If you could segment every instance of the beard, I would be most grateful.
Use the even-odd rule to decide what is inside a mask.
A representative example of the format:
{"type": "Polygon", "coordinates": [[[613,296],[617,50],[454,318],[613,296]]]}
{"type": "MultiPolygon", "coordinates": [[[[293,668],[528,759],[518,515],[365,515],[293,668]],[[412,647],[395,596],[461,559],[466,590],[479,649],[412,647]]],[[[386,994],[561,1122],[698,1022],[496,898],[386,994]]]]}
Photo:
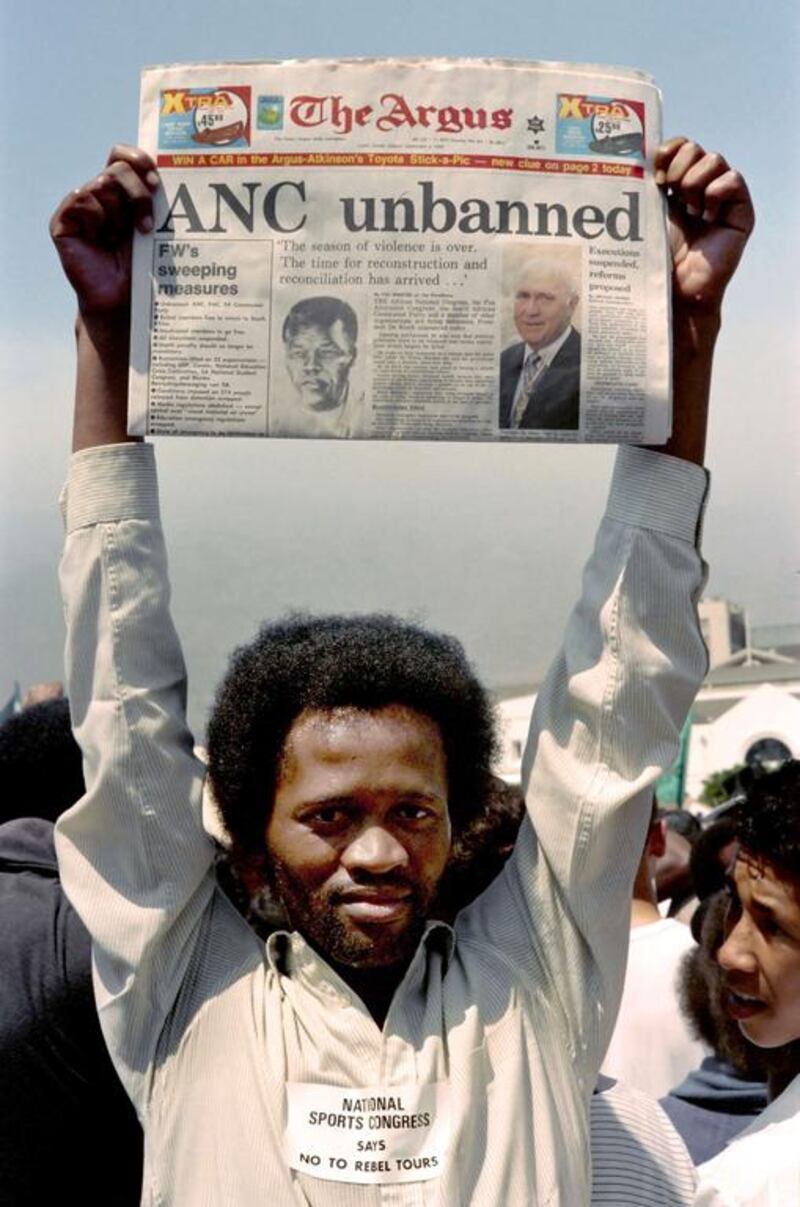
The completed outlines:
{"type": "Polygon", "coordinates": [[[432,893],[426,894],[420,886],[389,877],[373,878],[360,877],[358,883],[364,887],[399,887],[410,895],[404,900],[404,916],[390,923],[357,923],[345,913],[342,907],[345,897],[333,887],[310,888],[281,862],[273,857],[270,864],[269,881],[270,890],[281,903],[291,924],[328,962],[356,969],[378,969],[391,967],[410,960],[425,929],[432,893]]]}

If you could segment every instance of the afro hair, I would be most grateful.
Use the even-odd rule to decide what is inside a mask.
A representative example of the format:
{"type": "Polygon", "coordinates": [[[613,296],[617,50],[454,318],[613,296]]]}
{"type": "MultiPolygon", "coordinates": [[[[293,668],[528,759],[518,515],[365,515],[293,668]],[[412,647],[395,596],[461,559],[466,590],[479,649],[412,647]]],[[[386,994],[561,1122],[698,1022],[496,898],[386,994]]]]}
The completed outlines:
{"type": "Polygon", "coordinates": [[[344,707],[373,711],[400,704],[432,719],[441,733],[448,775],[448,806],[456,836],[485,809],[491,788],[491,767],[496,749],[495,722],[492,708],[458,641],[386,614],[311,616],[295,613],[284,620],[263,627],[253,642],[235,650],[216,698],[208,728],[209,773],[215,800],[232,842],[232,855],[236,862],[262,856],[285,741],[295,719],[306,710],[327,711],[344,707]]]}

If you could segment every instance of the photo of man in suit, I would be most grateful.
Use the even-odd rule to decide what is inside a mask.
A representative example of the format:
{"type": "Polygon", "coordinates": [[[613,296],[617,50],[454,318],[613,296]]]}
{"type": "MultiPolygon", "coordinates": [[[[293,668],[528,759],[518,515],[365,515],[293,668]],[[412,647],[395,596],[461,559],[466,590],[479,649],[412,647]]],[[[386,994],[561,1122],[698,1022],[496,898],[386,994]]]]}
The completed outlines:
{"type": "Polygon", "coordinates": [[[520,270],[514,294],[513,312],[514,324],[521,339],[503,351],[500,362],[499,428],[506,429],[576,430],[579,426],[581,336],[572,325],[572,317],[580,297],[573,278],[561,262],[538,257],[527,260],[520,270]]]}

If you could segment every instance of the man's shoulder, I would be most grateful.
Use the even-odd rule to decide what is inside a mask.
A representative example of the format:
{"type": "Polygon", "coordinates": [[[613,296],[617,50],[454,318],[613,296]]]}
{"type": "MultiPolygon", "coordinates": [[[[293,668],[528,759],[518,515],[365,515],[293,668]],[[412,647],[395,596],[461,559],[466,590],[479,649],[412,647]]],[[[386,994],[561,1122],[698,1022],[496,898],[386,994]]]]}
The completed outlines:
{"type": "Polygon", "coordinates": [[[554,363],[572,363],[576,364],[579,362],[581,353],[581,337],[580,332],[573,327],[570,332],[567,338],[554,359],[554,363]]]}
{"type": "Polygon", "coordinates": [[[501,368],[504,370],[510,370],[520,367],[524,358],[524,352],[525,346],[524,342],[520,341],[510,345],[501,352],[501,368]]]}

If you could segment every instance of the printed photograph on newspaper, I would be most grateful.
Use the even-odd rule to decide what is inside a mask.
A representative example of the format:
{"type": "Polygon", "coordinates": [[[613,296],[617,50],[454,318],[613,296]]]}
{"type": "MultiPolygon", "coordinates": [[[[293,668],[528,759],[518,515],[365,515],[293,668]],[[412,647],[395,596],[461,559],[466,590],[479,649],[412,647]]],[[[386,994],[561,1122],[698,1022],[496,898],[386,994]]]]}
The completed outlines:
{"type": "Polygon", "coordinates": [[[135,236],[129,430],[134,434],[185,434],[386,439],[664,443],[670,432],[669,264],[663,199],[652,178],[652,154],[661,137],[661,96],[651,77],[633,70],[584,65],[473,60],[306,61],[167,66],[143,71],[139,143],[155,157],[161,176],[153,234],[135,236]]]}

